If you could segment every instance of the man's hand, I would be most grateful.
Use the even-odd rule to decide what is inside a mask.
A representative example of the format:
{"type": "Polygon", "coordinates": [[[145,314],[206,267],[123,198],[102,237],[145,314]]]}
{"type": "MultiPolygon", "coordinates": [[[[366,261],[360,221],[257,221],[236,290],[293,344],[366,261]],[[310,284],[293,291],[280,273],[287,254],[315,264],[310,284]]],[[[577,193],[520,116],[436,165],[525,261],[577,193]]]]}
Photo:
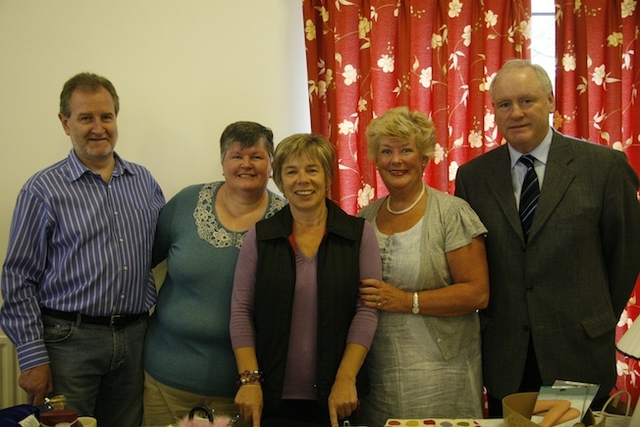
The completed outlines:
{"type": "Polygon", "coordinates": [[[19,386],[26,391],[28,398],[28,403],[34,406],[41,406],[44,402],[44,398],[53,391],[52,377],[50,365],[49,363],[44,365],[40,365],[22,372],[19,378],[19,386]]]}

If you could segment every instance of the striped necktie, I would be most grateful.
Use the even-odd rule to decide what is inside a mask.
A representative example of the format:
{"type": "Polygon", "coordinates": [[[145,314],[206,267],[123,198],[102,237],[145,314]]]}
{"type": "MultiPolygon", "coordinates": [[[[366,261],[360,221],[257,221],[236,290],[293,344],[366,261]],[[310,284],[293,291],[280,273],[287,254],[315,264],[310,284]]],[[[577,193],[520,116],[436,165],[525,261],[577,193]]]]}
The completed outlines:
{"type": "Polygon", "coordinates": [[[528,237],[532,222],[534,213],[537,205],[540,193],[538,178],[534,168],[534,162],[535,158],[528,154],[520,157],[519,161],[527,167],[527,170],[524,178],[520,197],[519,212],[520,219],[524,235],[526,241],[528,237]]]}

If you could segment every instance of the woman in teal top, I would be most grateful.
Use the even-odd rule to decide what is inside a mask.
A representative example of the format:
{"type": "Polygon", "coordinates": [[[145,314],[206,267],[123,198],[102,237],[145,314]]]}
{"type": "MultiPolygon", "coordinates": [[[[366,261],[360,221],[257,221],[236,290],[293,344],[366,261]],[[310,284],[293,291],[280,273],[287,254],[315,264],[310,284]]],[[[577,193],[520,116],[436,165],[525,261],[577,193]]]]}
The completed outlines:
{"type": "Polygon", "coordinates": [[[271,165],[274,150],[273,135],[270,129],[254,122],[236,122],[225,128],[220,141],[224,181],[188,186],[171,199],[162,210],[158,221],[153,254],[154,266],[167,259],[167,276],[159,292],[157,306],[150,320],[145,343],[145,385],[144,408],[146,425],[168,425],[185,416],[194,406],[206,406],[221,414],[235,414],[236,410],[233,400],[236,390],[237,370],[229,334],[230,300],[236,262],[246,231],[259,220],[271,216],[285,205],[284,199],[268,190],[267,185],[272,172],[271,165]]]}

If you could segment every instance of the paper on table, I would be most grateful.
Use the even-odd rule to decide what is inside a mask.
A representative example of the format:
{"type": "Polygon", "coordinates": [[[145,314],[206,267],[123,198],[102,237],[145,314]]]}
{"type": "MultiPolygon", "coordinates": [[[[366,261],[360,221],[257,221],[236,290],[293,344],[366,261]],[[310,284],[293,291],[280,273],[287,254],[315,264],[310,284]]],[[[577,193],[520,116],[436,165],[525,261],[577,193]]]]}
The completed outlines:
{"type": "Polygon", "coordinates": [[[537,397],[531,421],[545,427],[557,426],[558,427],[571,427],[581,420],[585,403],[587,388],[585,387],[565,386],[542,386],[537,397]]]}

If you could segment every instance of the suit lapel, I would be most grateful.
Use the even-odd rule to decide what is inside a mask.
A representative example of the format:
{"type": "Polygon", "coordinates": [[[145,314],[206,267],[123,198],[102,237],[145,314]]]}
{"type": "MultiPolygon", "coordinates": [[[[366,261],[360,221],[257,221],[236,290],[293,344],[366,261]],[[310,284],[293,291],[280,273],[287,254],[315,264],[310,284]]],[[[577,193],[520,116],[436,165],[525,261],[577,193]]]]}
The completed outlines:
{"type": "Polygon", "coordinates": [[[556,208],[575,176],[575,171],[569,166],[574,157],[572,147],[568,144],[563,136],[554,131],[554,135],[552,140],[545,172],[543,184],[541,190],[539,202],[535,212],[529,236],[529,241],[531,241],[547,221],[552,213],[556,208]]]}
{"type": "Polygon", "coordinates": [[[513,191],[510,167],[510,161],[509,152],[506,145],[495,149],[497,155],[496,160],[491,165],[492,176],[488,183],[489,189],[493,193],[496,202],[504,214],[512,228],[520,237],[524,244],[524,237],[518,213],[516,207],[513,191]]]}

